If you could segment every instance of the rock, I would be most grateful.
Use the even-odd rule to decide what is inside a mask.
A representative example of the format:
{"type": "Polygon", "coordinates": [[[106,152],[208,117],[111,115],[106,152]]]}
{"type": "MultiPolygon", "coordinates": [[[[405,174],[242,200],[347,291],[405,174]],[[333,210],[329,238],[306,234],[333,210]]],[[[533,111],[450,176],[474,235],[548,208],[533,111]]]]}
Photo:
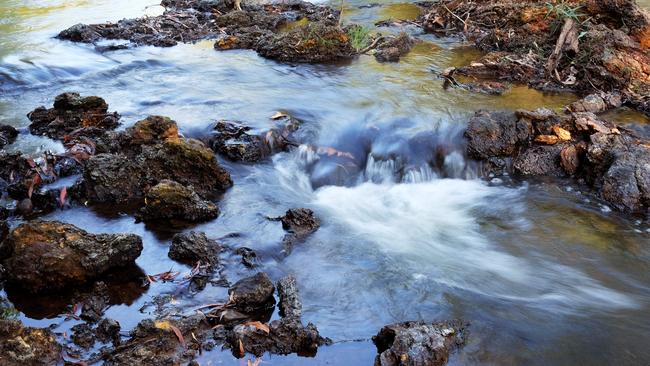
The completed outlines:
{"type": "Polygon", "coordinates": [[[61,346],[56,342],[55,337],[51,330],[38,328],[24,327],[20,321],[14,320],[4,320],[0,319],[0,364],[7,366],[46,365],[54,365],[60,360],[61,354],[61,346]]]}
{"type": "Polygon", "coordinates": [[[10,229],[8,225],[5,220],[0,220],[0,242],[1,244],[8,235],[10,230],[10,229]]]}
{"type": "Polygon", "coordinates": [[[518,174],[525,176],[550,176],[561,177],[566,175],[560,164],[560,155],[563,145],[558,144],[556,145],[536,145],[525,150],[514,159],[513,164],[514,171],[518,174]]]}
{"type": "Polygon", "coordinates": [[[105,311],[108,306],[110,299],[108,286],[103,282],[100,281],[95,283],[90,294],[84,295],[82,300],[78,302],[82,304],[81,309],[80,318],[88,322],[94,323],[100,320],[104,314],[105,311]]]}
{"type": "Polygon", "coordinates": [[[87,349],[93,346],[95,342],[95,337],[91,328],[87,323],[83,323],[75,325],[71,328],[72,334],[72,340],[74,344],[82,348],[87,349]]]}
{"type": "Polygon", "coordinates": [[[405,322],[390,325],[383,327],[376,336],[372,338],[377,348],[378,354],[375,360],[375,366],[441,366],[447,363],[450,353],[462,345],[465,341],[465,325],[459,322],[441,323],[411,322],[405,322]]]}
{"type": "Polygon", "coordinates": [[[316,327],[310,323],[305,327],[301,321],[301,310],[302,306],[299,297],[295,277],[289,276],[282,279],[278,282],[279,303],[281,319],[272,321],[268,326],[268,332],[256,323],[246,323],[237,325],[228,333],[223,336],[229,344],[235,357],[242,357],[241,348],[246,352],[251,353],[259,357],[267,352],[274,354],[286,354],[297,353],[302,356],[315,356],[318,346],[325,344],[330,344],[331,340],[321,337],[316,327]]]}
{"type": "Polygon", "coordinates": [[[0,246],[0,257],[8,271],[8,282],[30,292],[54,291],[65,287],[84,284],[111,269],[131,265],[140,254],[143,248],[141,237],[131,234],[91,234],[72,225],[54,221],[44,221],[36,220],[22,224],[13,230],[7,238],[0,246]]]}
{"type": "Polygon", "coordinates": [[[177,131],[176,123],[164,117],[153,116],[139,122],[116,138],[120,141],[120,151],[92,156],[88,161],[84,173],[84,194],[90,202],[110,202],[125,203],[143,199],[146,191],[164,180],[172,180],[186,187],[191,187],[201,199],[213,200],[233,185],[230,175],[219,165],[213,152],[198,140],[180,138],[174,135],[177,131]]]}
{"type": "Polygon", "coordinates": [[[557,144],[560,140],[559,136],[553,135],[539,135],[535,137],[534,141],[543,144],[549,145],[553,145],[557,144]]]}
{"type": "Polygon", "coordinates": [[[571,175],[575,175],[580,165],[580,162],[578,152],[578,148],[574,145],[570,145],[562,148],[560,152],[560,162],[562,167],[567,174],[571,175]]]}
{"type": "Polygon", "coordinates": [[[245,247],[241,247],[236,250],[235,253],[241,256],[241,263],[248,268],[252,268],[256,266],[257,264],[257,255],[255,251],[250,248],[245,247]]]}
{"type": "Polygon", "coordinates": [[[110,319],[104,319],[100,321],[95,330],[95,333],[99,341],[106,343],[110,341],[115,345],[119,345],[120,341],[120,332],[121,328],[120,324],[116,320],[110,319]]]}
{"type": "Polygon", "coordinates": [[[159,183],[147,191],[145,198],[145,205],[141,210],[139,216],[143,221],[162,220],[181,220],[189,222],[198,222],[207,221],[216,218],[219,214],[219,208],[212,202],[201,199],[193,189],[170,180],[164,180],[159,183]]]}
{"type": "Polygon", "coordinates": [[[590,113],[580,113],[575,115],[575,124],[576,128],[580,131],[585,131],[590,133],[619,134],[621,133],[614,125],[604,121],[598,119],[594,114],[590,113]]]}
{"type": "Polygon", "coordinates": [[[15,141],[18,135],[18,131],[13,127],[8,125],[1,125],[0,123],[0,149],[1,149],[15,141]]]}
{"type": "Polygon", "coordinates": [[[646,213],[648,207],[650,207],[650,147],[641,145],[630,146],[629,150],[621,154],[616,156],[615,160],[604,175],[600,193],[603,198],[618,209],[622,211],[646,213]]]}
{"type": "Polygon", "coordinates": [[[553,131],[560,141],[568,141],[572,139],[571,133],[563,128],[555,124],[552,128],[553,131]]]}
{"type": "Polygon", "coordinates": [[[235,283],[228,291],[231,301],[236,309],[243,311],[245,313],[252,313],[272,307],[276,303],[273,295],[275,288],[272,282],[266,273],[259,271],[256,275],[242,279],[235,283]]]}
{"type": "Polygon", "coordinates": [[[321,22],[316,22],[296,27],[285,33],[280,33],[262,37],[256,45],[256,51],[263,57],[285,62],[316,63],[329,62],[346,59],[351,59],[356,53],[350,43],[349,36],[340,27],[321,22]]]}
{"type": "Polygon", "coordinates": [[[480,160],[494,157],[500,157],[511,156],[515,154],[521,146],[526,145],[531,137],[532,131],[532,125],[528,120],[518,118],[511,113],[505,112],[498,112],[478,111],[470,120],[465,135],[468,141],[467,149],[469,156],[480,160]]]}
{"type": "Polygon", "coordinates": [[[595,93],[587,96],[582,99],[572,103],[567,108],[568,111],[576,113],[577,112],[588,112],[597,114],[611,109],[620,107],[623,103],[622,96],[620,93],[611,93],[607,94],[595,93]]]}
{"type": "Polygon", "coordinates": [[[208,238],[204,232],[192,232],[188,233],[181,233],[174,235],[168,255],[172,259],[193,265],[199,261],[204,264],[208,264],[213,268],[219,261],[219,254],[223,248],[214,240],[208,238]]]}
{"type": "Polygon", "coordinates": [[[314,214],[312,210],[303,208],[287,210],[284,216],[280,217],[283,229],[289,232],[283,239],[284,250],[285,254],[289,254],[297,242],[303,240],[314,232],[317,231],[320,226],[320,221],[314,214]]]}
{"type": "Polygon", "coordinates": [[[264,137],[258,134],[248,134],[252,129],[237,122],[225,121],[219,121],[215,127],[215,134],[210,140],[210,145],[214,151],[223,155],[232,161],[255,162],[259,161],[271,154],[271,147],[266,141],[264,137]]]}
{"type": "Polygon", "coordinates": [[[281,279],[277,284],[279,299],[279,313],[281,317],[290,318],[301,318],[302,310],[302,305],[299,297],[296,279],[292,276],[288,276],[281,279]]]}
{"type": "Polygon", "coordinates": [[[31,133],[37,135],[44,135],[54,139],[62,139],[71,132],[81,128],[94,127],[106,130],[114,129],[119,125],[118,121],[120,117],[116,112],[108,113],[108,105],[102,98],[94,96],[86,97],[82,97],[77,93],[68,92],[59,95],[55,98],[54,107],[48,110],[44,107],[40,107],[29,113],[28,117],[32,123],[29,127],[31,133]]]}
{"type": "Polygon", "coordinates": [[[391,37],[386,41],[379,44],[374,55],[378,62],[398,62],[400,58],[408,53],[411,49],[414,43],[410,36],[407,33],[403,32],[395,37],[391,37]]]}

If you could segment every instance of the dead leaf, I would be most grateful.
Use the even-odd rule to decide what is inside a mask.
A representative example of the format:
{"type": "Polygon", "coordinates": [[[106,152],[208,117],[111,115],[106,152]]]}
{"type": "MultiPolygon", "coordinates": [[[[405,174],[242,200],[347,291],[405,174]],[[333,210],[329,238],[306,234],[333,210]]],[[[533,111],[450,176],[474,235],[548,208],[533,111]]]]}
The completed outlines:
{"type": "Polygon", "coordinates": [[[243,357],[245,355],[245,351],[243,343],[240,338],[239,343],[239,351],[241,356],[243,357]]]}
{"type": "Polygon", "coordinates": [[[549,145],[553,145],[559,142],[559,137],[554,135],[540,135],[535,138],[535,142],[541,143],[549,145]]]}
{"type": "Polygon", "coordinates": [[[62,208],[65,204],[67,193],[67,187],[63,187],[60,192],[59,199],[62,208]]]}
{"type": "Polygon", "coordinates": [[[571,140],[571,133],[558,125],[553,125],[552,129],[554,133],[560,140],[567,141],[571,140]]]}
{"type": "Polygon", "coordinates": [[[162,320],[158,321],[154,321],[156,322],[154,324],[157,329],[160,329],[166,331],[172,331],[176,336],[183,347],[185,347],[185,341],[181,331],[169,321],[167,320],[162,320]]]}
{"type": "Polygon", "coordinates": [[[243,325],[250,326],[252,326],[258,329],[263,331],[267,334],[271,333],[270,332],[270,330],[269,326],[259,321],[255,321],[251,322],[248,322],[243,325]]]}

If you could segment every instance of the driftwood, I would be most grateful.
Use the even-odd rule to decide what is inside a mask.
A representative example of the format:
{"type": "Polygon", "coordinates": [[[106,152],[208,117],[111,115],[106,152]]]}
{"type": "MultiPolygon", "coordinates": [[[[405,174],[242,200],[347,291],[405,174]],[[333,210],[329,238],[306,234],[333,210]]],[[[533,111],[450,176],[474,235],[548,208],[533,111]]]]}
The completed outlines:
{"type": "Polygon", "coordinates": [[[549,57],[546,67],[548,74],[552,76],[555,71],[562,56],[566,52],[570,52],[573,54],[577,54],[579,50],[579,39],[577,22],[574,19],[568,18],[565,21],[560,34],[556,43],[555,49],[549,57]]]}

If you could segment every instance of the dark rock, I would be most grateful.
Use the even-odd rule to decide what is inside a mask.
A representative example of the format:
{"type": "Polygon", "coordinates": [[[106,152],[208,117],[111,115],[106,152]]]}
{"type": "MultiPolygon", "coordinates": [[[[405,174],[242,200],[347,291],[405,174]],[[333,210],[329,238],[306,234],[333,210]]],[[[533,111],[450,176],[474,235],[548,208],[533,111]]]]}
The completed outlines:
{"type": "Polygon", "coordinates": [[[591,94],[571,104],[566,109],[571,112],[583,112],[600,113],[611,109],[620,107],[623,103],[623,96],[619,93],[611,93],[607,94],[603,93],[597,93],[595,94],[591,94]]]}
{"type": "Polygon", "coordinates": [[[518,118],[510,112],[500,112],[478,111],[470,120],[465,135],[468,140],[467,150],[470,157],[481,160],[493,157],[502,157],[511,156],[515,154],[521,146],[527,144],[532,135],[532,124],[527,120],[518,118]]]}
{"type": "Polygon", "coordinates": [[[0,125],[0,149],[1,149],[15,141],[18,135],[18,131],[13,127],[8,125],[0,125]]]}
{"type": "Polygon", "coordinates": [[[140,254],[143,248],[141,238],[132,234],[90,234],[72,225],[54,221],[43,221],[37,220],[22,224],[15,229],[0,246],[0,257],[8,271],[8,281],[30,292],[52,291],[69,286],[84,284],[112,268],[121,267],[132,264],[140,254]]]}
{"type": "Polygon", "coordinates": [[[441,323],[411,322],[406,322],[384,326],[373,339],[378,351],[378,355],[375,360],[375,366],[441,366],[447,363],[450,353],[460,346],[465,342],[465,325],[459,322],[441,323]]]}
{"type": "Polygon", "coordinates": [[[95,333],[99,341],[106,343],[110,341],[115,345],[119,345],[120,341],[120,332],[121,328],[120,324],[116,320],[110,319],[104,319],[99,322],[97,327],[95,333]]]}
{"type": "Polygon", "coordinates": [[[245,313],[252,313],[272,307],[276,303],[273,295],[275,288],[272,282],[266,273],[260,272],[255,275],[242,279],[235,283],[228,291],[231,301],[236,309],[243,311],[245,313]]]}
{"type": "Polygon", "coordinates": [[[281,220],[283,229],[289,233],[283,238],[284,253],[289,254],[292,250],[294,245],[298,242],[303,240],[317,230],[320,226],[320,221],[314,214],[313,210],[302,208],[297,209],[290,209],[279,219],[281,220]]]}
{"type": "Polygon", "coordinates": [[[288,276],[281,279],[277,284],[279,299],[279,313],[281,317],[290,318],[301,318],[302,310],[302,305],[299,296],[296,279],[292,276],[288,276]]]}
{"type": "Polygon", "coordinates": [[[213,152],[199,141],[178,137],[176,123],[164,117],[153,116],[139,122],[118,136],[120,153],[98,154],[88,160],[84,174],[85,197],[92,202],[111,202],[124,203],[143,200],[146,190],[165,180],[171,180],[187,187],[191,187],[203,199],[215,199],[233,184],[230,175],[219,165],[213,152]]]}
{"type": "Polygon", "coordinates": [[[208,264],[213,268],[219,261],[219,254],[223,248],[214,240],[208,238],[204,232],[192,232],[188,233],[181,233],[177,234],[173,237],[168,256],[172,259],[192,265],[199,261],[204,264],[208,264]]]}
{"type": "Polygon", "coordinates": [[[81,300],[81,309],[80,318],[89,322],[95,323],[101,319],[104,314],[104,312],[108,306],[110,299],[108,287],[104,282],[96,282],[93,287],[91,292],[81,300]]]}
{"type": "Polygon", "coordinates": [[[87,349],[93,346],[95,342],[95,337],[91,328],[88,324],[84,323],[75,325],[71,328],[72,334],[72,340],[74,344],[80,347],[87,349]]]}
{"type": "Polygon", "coordinates": [[[600,193],[602,197],[621,211],[636,212],[645,212],[650,205],[650,147],[642,145],[635,146],[633,145],[625,152],[616,156],[615,160],[604,175],[600,193]]]}
{"type": "Polygon", "coordinates": [[[54,365],[60,360],[61,354],[61,346],[57,343],[54,335],[51,330],[38,328],[24,327],[20,321],[14,320],[4,320],[0,319],[0,364],[5,366],[46,365],[54,365]]]}
{"type": "Polygon", "coordinates": [[[147,191],[145,198],[145,206],[140,210],[139,218],[145,221],[156,220],[166,220],[175,219],[190,222],[198,222],[207,221],[216,218],[219,214],[219,210],[215,203],[203,199],[190,187],[185,186],[173,181],[168,180],[164,180],[159,183],[147,191]]]}
{"type": "Polygon", "coordinates": [[[275,34],[261,38],[256,45],[256,51],[262,56],[268,58],[286,62],[311,63],[329,62],[347,59],[351,59],[356,53],[349,40],[349,36],[338,26],[320,22],[316,22],[294,28],[285,33],[275,34]]]}
{"type": "Polygon", "coordinates": [[[8,225],[5,220],[0,220],[0,244],[8,236],[10,229],[8,225]]]}
{"type": "Polygon", "coordinates": [[[408,53],[411,49],[413,45],[413,41],[409,35],[403,32],[398,35],[399,36],[389,38],[388,40],[380,43],[377,47],[375,54],[375,58],[380,62],[398,62],[400,58],[408,53]]]}
{"type": "Polygon", "coordinates": [[[118,120],[120,116],[116,113],[108,113],[108,105],[102,98],[94,96],[86,97],[82,97],[77,93],[65,93],[55,97],[54,108],[48,109],[44,107],[40,107],[29,113],[28,117],[32,123],[30,124],[29,128],[32,134],[39,135],[44,135],[56,139],[62,139],[71,132],[81,128],[94,127],[108,130],[115,129],[119,124],[118,120]]]}
{"type": "Polygon", "coordinates": [[[256,266],[258,260],[256,252],[250,248],[245,247],[241,247],[236,250],[235,253],[241,256],[241,263],[245,266],[249,268],[252,268],[256,266]]]}

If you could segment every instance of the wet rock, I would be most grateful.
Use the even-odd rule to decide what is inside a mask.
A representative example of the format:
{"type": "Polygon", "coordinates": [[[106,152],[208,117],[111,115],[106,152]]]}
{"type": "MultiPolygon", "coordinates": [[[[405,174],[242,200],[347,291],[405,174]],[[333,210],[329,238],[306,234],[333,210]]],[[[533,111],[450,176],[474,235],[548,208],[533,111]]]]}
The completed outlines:
{"type": "Polygon", "coordinates": [[[491,157],[513,156],[521,146],[527,144],[532,135],[532,125],[527,119],[520,119],[511,113],[505,112],[498,112],[478,111],[470,120],[465,135],[468,141],[467,150],[470,156],[477,159],[487,159],[491,157]]]}
{"type": "Polygon", "coordinates": [[[1,149],[15,141],[18,135],[18,131],[13,127],[8,125],[0,125],[0,149],[1,149]]]}
{"type": "Polygon", "coordinates": [[[450,353],[462,345],[465,341],[465,325],[459,322],[439,323],[413,322],[406,322],[384,326],[373,339],[378,351],[378,355],[375,360],[375,366],[441,366],[447,363],[450,353]]]}
{"type": "Polygon", "coordinates": [[[259,271],[256,275],[242,279],[235,283],[228,291],[232,302],[236,309],[243,311],[245,313],[254,313],[271,307],[276,303],[273,294],[276,289],[267,274],[259,271]]]}
{"type": "Polygon", "coordinates": [[[340,27],[326,23],[316,22],[294,28],[287,32],[264,37],[259,40],[256,46],[256,50],[261,56],[272,59],[285,62],[310,63],[315,63],[330,62],[340,60],[351,59],[356,53],[350,43],[349,36],[340,27]]]}
{"type": "Polygon", "coordinates": [[[24,327],[20,321],[14,320],[4,320],[0,319],[0,364],[8,366],[41,365],[51,365],[55,364],[59,361],[61,352],[61,346],[57,344],[53,332],[47,329],[24,327]]]}
{"type": "Polygon", "coordinates": [[[288,276],[281,279],[277,284],[279,299],[279,313],[281,317],[290,318],[300,318],[302,313],[302,305],[299,297],[296,279],[294,276],[288,276]]]}
{"type": "Polygon", "coordinates": [[[110,319],[104,319],[98,323],[95,333],[99,341],[106,343],[111,341],[115,345],[119,345],[120,341],[120,332],[121,328],[120,324],[116,320],[110,319]]]}
{"type": "Polygon", "coordinates": [[[173,238],[168,255],[171,259],[190,264],[194,264],[199,261],[204,264],[209,264],[212,268],[219,262],[219,254],[223,248],[214,240],[208,238],[204,232],[193,232],[176,234],[173,238]]]}
{"type": "Polygon", "coordinates": [[[577,173],[580,163],[579,148],[575,145],[570,145],[562,148],[560,152],[560,162],[562,167],[569,175],[573,175],[577,173]]]}
{"type": "Polygon", "coordinates": [[[147,191],[145,198],[145,206],[140,210],[139,218],[145,221],[158,220],[169,220],[173,219],[191,222],[198,222],[207,221],[216,218],[219,214],[219,208],[212,202],[201,199],[197,193],[191,187],[187,187],[176,182],[168,180],[164,180],[159,183],[147,191]]]}
{"type": "Polygon", "coordinates": [[[94,345],[95,341],[95,337],[93,333],[92,328],[87,324],[83,323],[75,325],[71,328],[72,334],[72,340],[74,344],[82,348],[88,349],[94,345]]]}
{"type": "Polygon", "coordinates": [[[0,246],[0,257],[8,271],[8,281],[29,292],[52,291],[69,286],[84,284],[112,268],[121,267],[132,264],[140,254],[143,248],[141,238],[132,234],[91,234],[72,225],[54,221],[44,221],[36,220],[17,226],[0,246]]]}
{"type": "Polygon", "coordinates": [[[100,320],[108,306],[110,299],[108,287],[105,283],[100,281],[94,284],[91,292],[80,301],[81,305],[81,309],[80,318],[89,322],[94,323],[100,320]]]}
{"type": "Polygon", "coordinates": [[[108,105],[102,98],[94,96],[86,97],[82,97],[77,93],[70,92],[58,95],[55,99],[53,108],[47,109],[44,107],[40,107],[29,113],[28,117],[32,123],[29,127],[31,133],[37,135],[44,135],[54,139],[62,139],[71,132],[81,128],[93,127],[108,130],[114,129],[119,125],[118,121],[120,117],[116,112],[108,113],[108,105]]]}
{"type": "Polygon", "coordinates": [[[305,327],[301,321],[301,310],[302,306],[299,297],[296,281],[292,275],[278,281],[279,306],[281,319],[272,321],[266,329],[254,323],[247,323],[236,325],[231,331],[223,336],[229,344],[235,357],[244,357],[240,350],[259,356],[267,352],[274,354],[285,354],[296,353],[303,356],[315,356],[318,346],[331,343],[329,339],[321,337],[316,327],[310,323],[305,327]]]}
{"type": "Polygon", "coordinates": [[[400,58],[408,53],[411,49],[414,43],[410,36],[406,33],[400,33],[398,36],[389,38],[388,40],[379,44],[374,55],[378,62],[398,62],[400,58]]]}
{"type": "Polygon", "coordinates": [[[242,248],[238,248],[235,252],[236,254],[241,256],[241,263],[248,268],[254,268],[257,264],[258,259],[256,253],[253,249],[245,247],[240,247],[242,248]]]}
{"type": "Polygon", "coordinates": [[[254,132],[253,129],[238,122],[230,121],[218,121],[214,130],[214,135],[210,138],[209,143],[213,150],[218,153],[233,161],[254,162],[260,161],[274,153],[281,151],[286,151],[289,147],[297,145],[293,140],[292,134],[300,127],[300,121],[289,116],[282,116],[280,124],[266,131],[254,132]]]}
{"type": "Polygon", "coordinates": [[[291,209],[286,211],[285,215],[279,218],[282,223],[282,228],[288,232],[283,239],[283,252],[287,255],[291,252],[295,244],[303,240],[317,230],[320,226],[320,220],[317,218],[312,210],[303,208],[291,209]]]}
{"type": "Polygon", "coordinates": [[[27,179],[33,177],[34,172],[32,166],[34,163],[20,152],[15,152],[9,153],[3,150],[0,150],[0,189],[5,192],[11,185],[23,183],[27,179]]]}
{"type": "Polygon", "coordinates": [[[616,154],[615,160],[604,175],[602,185],[600,192],[602,197],[619,210],[633,212],[645,212],[650,206],[650,147],[646,145],[634,145],[629,147],[625,152],[616,154]]]}
{"type": "Polygon", "coordinates": [[[563,147],[562,145],[535,145],[525,150],[515,158],[513,165],[515,172],[524,176],[552,176],[561,177],[566,175],[560,164],[560,153],[563,147]]]}
{"type": "Polygon", "coordinates": [[[146,319],[140,322],[130,333],[131,338],[116,348],[105,350],[102,355],[105,365],[109,366],[126,365],[174,365],[185,364],[198,355],[202,339],[209,329],[203,315],[193,315],[176,319],[162,319],[158,320],[146,319]]]}
{"type": "Polygon", "coordinates": [[[118,137],[120,141],[120,152],[92,156],[88,161],[84,173],[85,198],[93,202],[112,202],[123,203],[143,200],[146,190],[165,180],[171,180],[187,187],[191,187],[203,199],[211,200],[216,198],[233,184],[230,175],[219,165],[213,152],[198,140],[180,138],[175,134],[177,130],[176,123],[164,117],[153,116],[137,123],[118,137]]]}

